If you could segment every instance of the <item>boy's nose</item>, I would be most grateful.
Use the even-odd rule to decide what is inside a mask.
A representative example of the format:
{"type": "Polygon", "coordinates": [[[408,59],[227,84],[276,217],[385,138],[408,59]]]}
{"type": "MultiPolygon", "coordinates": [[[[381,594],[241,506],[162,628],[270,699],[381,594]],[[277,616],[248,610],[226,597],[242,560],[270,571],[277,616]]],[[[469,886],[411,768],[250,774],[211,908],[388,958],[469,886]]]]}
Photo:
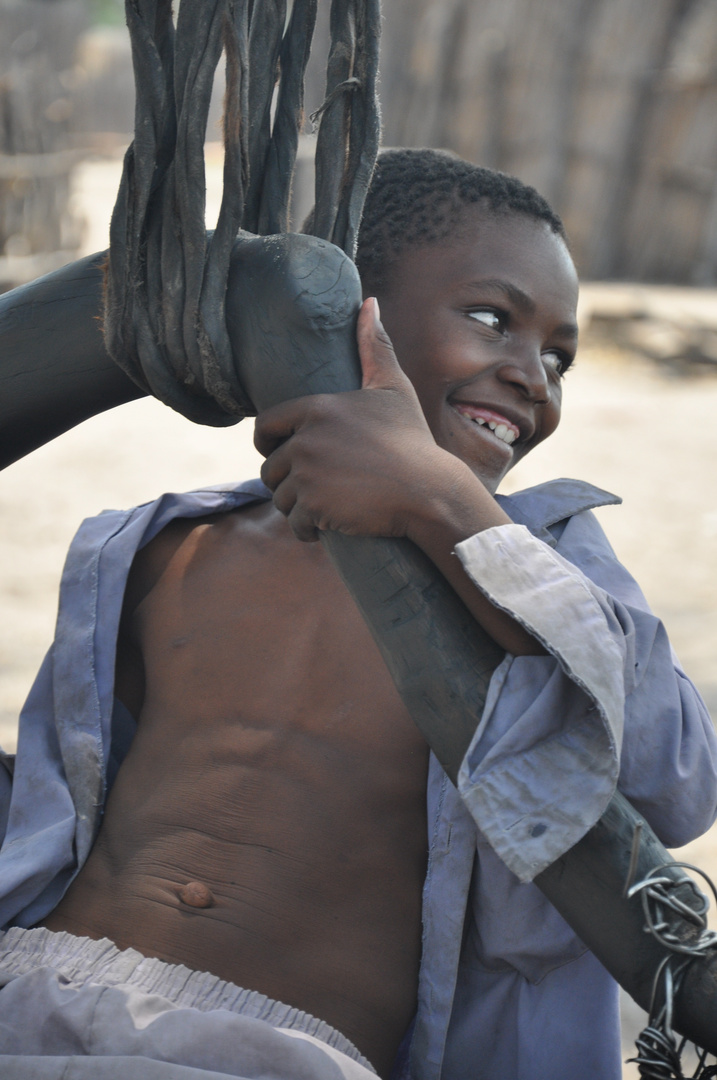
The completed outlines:
{"type": "Polygon", "coordinates": [[[548,375],[539,350],[527,349],[506,358],[500,366],[498,376],[501,381],[515,386],[526,399],[536,404],[545,404],[550,400],[551,390],[548,375]]]}

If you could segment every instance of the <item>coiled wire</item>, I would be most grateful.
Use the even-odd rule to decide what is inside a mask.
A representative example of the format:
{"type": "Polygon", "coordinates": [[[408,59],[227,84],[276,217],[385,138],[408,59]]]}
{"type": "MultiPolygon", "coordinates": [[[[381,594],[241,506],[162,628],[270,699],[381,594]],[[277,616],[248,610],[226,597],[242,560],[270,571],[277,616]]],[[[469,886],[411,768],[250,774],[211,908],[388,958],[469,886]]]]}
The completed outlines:
{"type": "MultiPolygon", "coordinates": [[[[690,1041],[676,1035],[672,1028],[675,997],[679,991],[685,973],[691,963],[717,947],[717,933],[708,928],[707,917],[710,900],[689,877],[677,878],[664,874],[667,864],[652,869],[643,880],[626,888],[627,898],[640,895],[645,919],[645,930],[670,951],[658,968],[653,983],[648,1024],[636,1040],[637,1056],[628,1060],[638,1064],[639,1075],[646,1080],[707,1080],[717,1077],[717,1063],[709,1064],[707,1052],[697,1049],[698,1068],[688,1077],[683,1070],[682,1056],[690,1041]],[[675,894],[676,888],[687,885],[693,890],[697,902],[695,907],[688,905],[675,894]],[[697,934],[688,941],[675,931],[676,916],[683,926],[685,921],[696,928],[697,934]]],[[[717,890],[708,875],[688,862],[669,863],[670,869],[677,867],[695,872],[705,880],[717,901],[717,890]]],[[[628,882],[634,866],[632,862],[628,882]]]]}

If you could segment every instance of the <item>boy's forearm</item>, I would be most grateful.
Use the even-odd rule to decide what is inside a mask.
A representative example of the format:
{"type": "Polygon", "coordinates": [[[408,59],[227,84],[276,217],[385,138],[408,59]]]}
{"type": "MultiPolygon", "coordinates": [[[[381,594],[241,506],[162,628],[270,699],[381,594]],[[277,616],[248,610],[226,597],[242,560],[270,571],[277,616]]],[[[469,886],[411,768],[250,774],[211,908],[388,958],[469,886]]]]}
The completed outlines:
{"type": "Polygon", "coordinates": [[[469,577],[455,551],[457,544],[482,531],[498,526],[512,524],[511,520],[481,483],[472,474],[462,475],[457,469],[457,474],[453,483],[443,487],[438,495],[434,496],[411,523],[408,535],[434,563],[448,581],[482,628],[504,649],[514,655],[545,655],[545,648],[513,618],[493,605],[469,577]]]}

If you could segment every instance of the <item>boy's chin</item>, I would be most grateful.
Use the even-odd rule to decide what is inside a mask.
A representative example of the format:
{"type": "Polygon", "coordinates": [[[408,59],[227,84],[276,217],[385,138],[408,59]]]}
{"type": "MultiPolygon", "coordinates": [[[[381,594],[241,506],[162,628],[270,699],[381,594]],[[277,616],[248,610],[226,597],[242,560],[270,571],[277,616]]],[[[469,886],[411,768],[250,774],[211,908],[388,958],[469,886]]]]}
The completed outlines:
{"type": "Polygon", "coordinates": [[[472,466],[471,470],[491,495],[495,495],[500,484],[512,466],[510,465],[498,473],[494,471],[485,469],[480,466],[472,466]]]}
{"type": "Polygon", "coordinates": [[[520,450],[505,467],[499,470],[492,470],[483,468],[479,465],[473,468],[473,472],[481,481],[491,495],[495,495],[501,484],[509,472],[525,458],[527,451],[520,452],[520,450]]]}

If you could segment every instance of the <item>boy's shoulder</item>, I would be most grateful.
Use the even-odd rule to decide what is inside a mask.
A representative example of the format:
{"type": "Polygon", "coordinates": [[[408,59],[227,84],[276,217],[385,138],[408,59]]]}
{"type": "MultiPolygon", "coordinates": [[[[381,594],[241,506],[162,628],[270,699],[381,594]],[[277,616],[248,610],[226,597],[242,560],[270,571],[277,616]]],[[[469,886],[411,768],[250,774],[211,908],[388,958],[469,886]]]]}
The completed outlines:
{"type": "Polygon", "coordinates": [[[70,549],[87,554],[91,551],[120,546],[128,546],[137,551],[154,539],[166,526],[178,519],[197,519],[230,512],[250,503],[271,500],[271,493],[259,478],[246,481],[208,486],[185,492],[167,492],[148,502],[123,510],[107,509],[83,521],[75,536],[70,549]]]}
{"type": "MultiPolygon", "coordinates": [[[[109,549],[121,549],[130,560],[135,553],[147,545],[169,525],[181,519],[206,519],[216,515],[227,514],[242,507],[271,500],[271,493],[260,479],[208,486],[182,493],[168,492],[152,501],[124,511],[107,510],[83,522],[69,551],[86,564],[88,555],[109,549]]],[[[556,526],[588,510],[622,502],[619,497],[592,484],[577,479],[559,478],[507,495],[497,496],[499,502],[514,522],[527,526],[533,534],[555,546],[556,526]]]]}
{"type": "Polygon", "coordinates": [[[150,502],[125,510],[106,510],[82,522],[70,545],[64,566],[60,588],[61,621],[69,619],[80,624],[83,619],[96,619],[98,609],[115,611],[121,604],[127,578],[138,553],[147,548],[169,526],[166,534],[169,544],[182,519],[199,521],[226,514],[252,503],[261,503],[271,499],[271,493],[259,479],[240,483],[217,485],[183,493],[167,493],[150,502]]]}

